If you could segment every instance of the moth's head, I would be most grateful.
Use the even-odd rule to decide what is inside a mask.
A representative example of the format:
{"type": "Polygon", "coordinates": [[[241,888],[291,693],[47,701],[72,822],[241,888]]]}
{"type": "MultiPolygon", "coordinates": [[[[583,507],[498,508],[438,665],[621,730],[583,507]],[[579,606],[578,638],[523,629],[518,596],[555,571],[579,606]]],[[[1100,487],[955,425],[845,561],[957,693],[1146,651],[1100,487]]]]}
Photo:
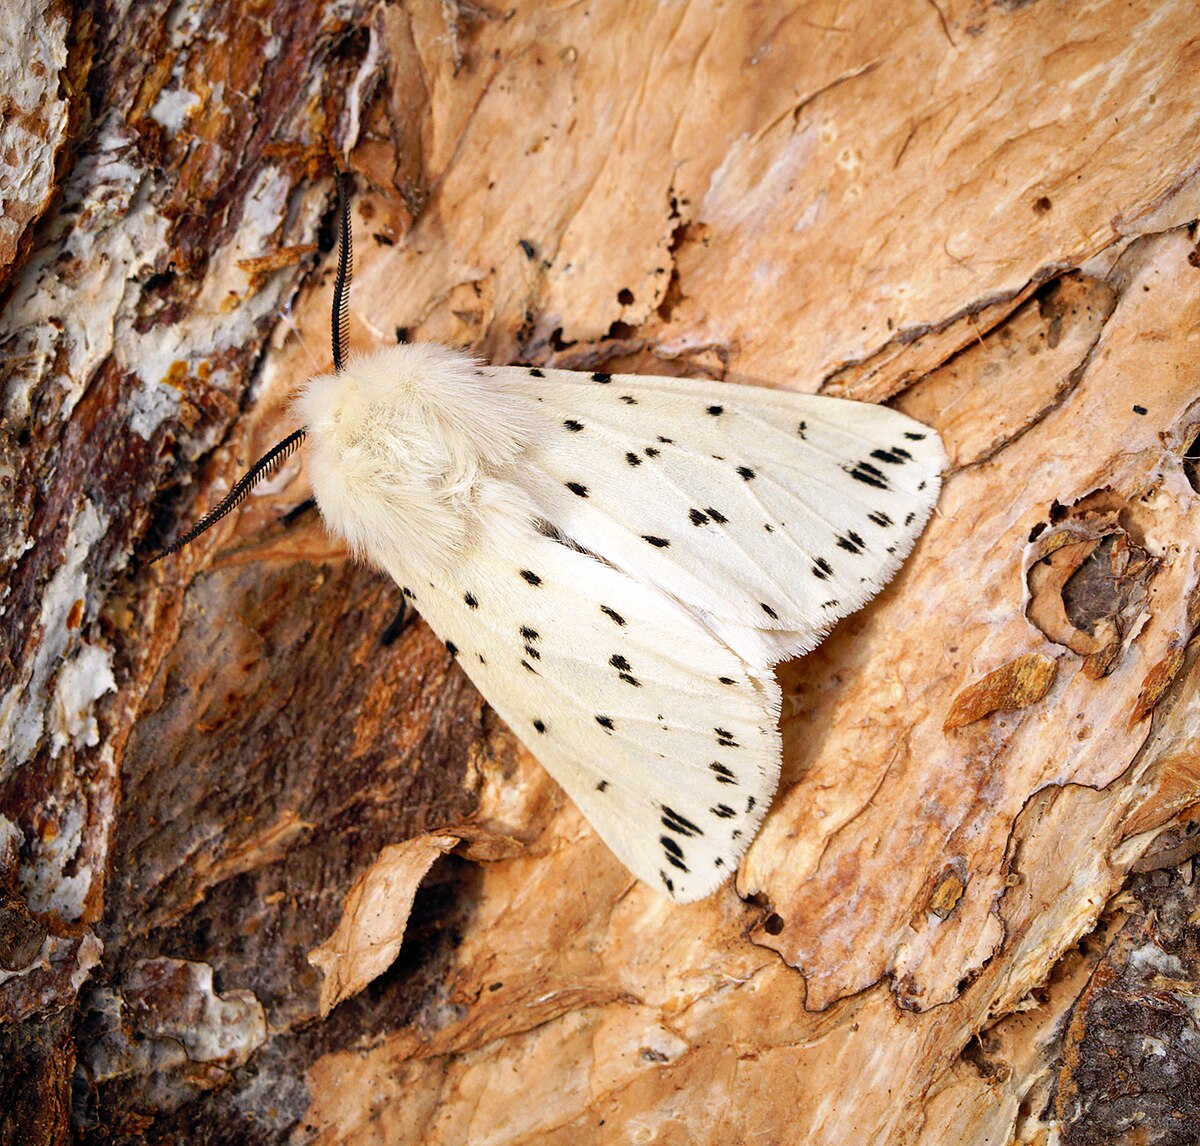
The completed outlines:
{"type": "Polygon", "coordinates": [[[306,384],[293,405],[304,425],[258,461],[219,505],[155,561],[192,540],[242,502],[249,490],[305,439],[314,495],[327,525],[360,555],[385,568],[403,560],[429,568],[454,559],[467,543],[490,502],[485,479],[499,475],[520,455],[530,437],[529,409],[505,382],[467,354],[434,344],[404,344],[363,356],[347,357],[351,239],[345,175],[338,178],[341,239],[333,303],[333,373],[317,376],[306,384]]]}
{"type": "Polygon", "coordinates": [[[489,479],[502,476],[521,453],[529,439],[528,408],[502,382],[465,354],[439,345],[415,343],[386,348],[371,355],[352,357],[339,373],[312,378],[297,397],[293,407],[308,429],[308,470],[317,504],[330,530],[345,539],[358,554],[385,568],[412,563],[431,569],[455,559],[471,539],[489,505],[489,479]]]}

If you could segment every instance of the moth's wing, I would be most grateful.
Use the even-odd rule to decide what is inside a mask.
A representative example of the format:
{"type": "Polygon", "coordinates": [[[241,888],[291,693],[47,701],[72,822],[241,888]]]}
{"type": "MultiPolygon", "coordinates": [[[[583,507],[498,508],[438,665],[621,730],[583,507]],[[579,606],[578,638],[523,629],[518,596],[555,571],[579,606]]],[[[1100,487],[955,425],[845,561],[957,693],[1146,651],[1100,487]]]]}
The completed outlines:
{"type": "Polygon", "coordinates": [[[778,687],[769,673],[761,677],[679,603],[609,565],[528,528],[515,529],[510,521],[504,530],[485,528],[453,572],[430,579],[399,568],[389,569],[492,706],[561,785],[618,858],[638,877],[682,903],[703,898],[729,876],[756,832],[777,785],[780,753],[778,687]]]}
{"type": "Polygon", "coordinates": [[[914,544],[937,498],[945,455],[936,432],[896,411],[872,404],[706,381],[509,368],[497,371],[516,382],[520,375],[545,427],[525,457],[530,490],[551,525],[629,573],[695,608],[734,647],[763,667],[813,647],[836,620],[858,609],[890,579],[914,544]]]}

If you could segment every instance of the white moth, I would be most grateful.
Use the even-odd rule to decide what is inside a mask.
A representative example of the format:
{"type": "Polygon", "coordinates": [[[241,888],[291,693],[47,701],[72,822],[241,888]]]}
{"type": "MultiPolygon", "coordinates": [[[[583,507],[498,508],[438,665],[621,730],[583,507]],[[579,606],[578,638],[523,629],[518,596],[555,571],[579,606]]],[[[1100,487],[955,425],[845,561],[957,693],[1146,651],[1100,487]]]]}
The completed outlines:
{"type": "Polygon", "coordinates": [[[342,372],[310,380],[295,406],[309,430],[308,463],[315,498],[328,528],[396,581],[512,731],[550,771],[616,855],[637,877],[684,903],[710,894],[737,866],[771,801],[780,771],[779,692],[771,666],[815,647],[836,620],[858,609],[886,583],[911,548],[936,499],[944,456],[937,434],[896,411],[874,405],[704,381],[479,365],[464,353],[413,343],[350,360],[342,372]]]}
{"type": "Polygon", "coordinates": [[[635,876],[681,903],[708,896],[735,870],[770,804],[780,772],[779,691],[772,666],[815,647],[837,620],[858,609],[892,577],[915,542],[937,498],[944,453],[936,432],[896,411],[864,403],[707,381],[482,365],[466,354],[432,344],[400,345],[342,363],[335,333],[336,373],[311,379],[295,404],[308,432],[308,467],[317,504],[327,527],[398,584],[508,726],[559,782],[610,848],[635,876]]]}

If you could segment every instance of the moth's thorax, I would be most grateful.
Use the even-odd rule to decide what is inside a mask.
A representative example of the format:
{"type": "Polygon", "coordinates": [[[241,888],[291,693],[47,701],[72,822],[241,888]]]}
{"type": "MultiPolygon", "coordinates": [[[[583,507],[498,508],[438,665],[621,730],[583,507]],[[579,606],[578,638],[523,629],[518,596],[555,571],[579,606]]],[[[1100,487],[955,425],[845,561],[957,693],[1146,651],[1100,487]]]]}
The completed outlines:
{"type": "Polygon", "coordinates": [[[437,568],[467,547],[490,498],[488,486],[503,478],[528,441],[528,412],[522,401],[465,355],[439,346],[414,343],[351,359],[341,373],[312,378],[295,403],[309,431],[309,467],[315,497],[329,528],[348,542],[356,553],[384,567],[402,561],[423,568],[437,568]]]}

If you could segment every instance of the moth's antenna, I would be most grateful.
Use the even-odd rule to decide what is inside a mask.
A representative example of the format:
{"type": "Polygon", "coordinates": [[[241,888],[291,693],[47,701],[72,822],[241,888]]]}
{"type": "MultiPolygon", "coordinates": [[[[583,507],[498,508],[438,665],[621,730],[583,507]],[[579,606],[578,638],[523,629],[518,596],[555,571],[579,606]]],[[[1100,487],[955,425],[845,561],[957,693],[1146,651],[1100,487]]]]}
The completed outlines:
{"type": "MultiPolygon", "coordinates": [[[[187,533],[150,559],[148,564],[152,564],[179,550],[205,532],[239,505],[257,483],[267,476],[298,447],[307,435],[307,427],[300,427],[257,460],[246,474],[240,478],[222,501],[203,516],[187,533]]],[[[336,373],[342,373],[345,363],[345,352],[349,337],[349,317],[348,302],[352,265],[352,246],[350,209],[347,191],[350,181],[350,173],[342,171],[337,176],[338,211],[340,230],[339,254],[332,307],[332,351],[336,373]]]]}
{"type": "Polygon", "coordinates": [[[339,256],[332,302],[332,350],[335,372],[340,374],[344,370],[346,349],[349,339],[349,309],[348,305],[353,259],[350,207],[347,189],[351,178],[348,172],[340,171],[337,176],[338,213],[340,225],[339,256]]]}
{"type": "Polygon", "coordinates": [[[301,427],[280,442],[255,462],[249,471],[238,480],[223,500],[208,512],[185,534],[171,545],[154,556],[147,564],[152,564],[177,551],[201,535],[239,505],[255,485],[272,471],[296,449],[307,434],[307,427],[301,427]]]}

